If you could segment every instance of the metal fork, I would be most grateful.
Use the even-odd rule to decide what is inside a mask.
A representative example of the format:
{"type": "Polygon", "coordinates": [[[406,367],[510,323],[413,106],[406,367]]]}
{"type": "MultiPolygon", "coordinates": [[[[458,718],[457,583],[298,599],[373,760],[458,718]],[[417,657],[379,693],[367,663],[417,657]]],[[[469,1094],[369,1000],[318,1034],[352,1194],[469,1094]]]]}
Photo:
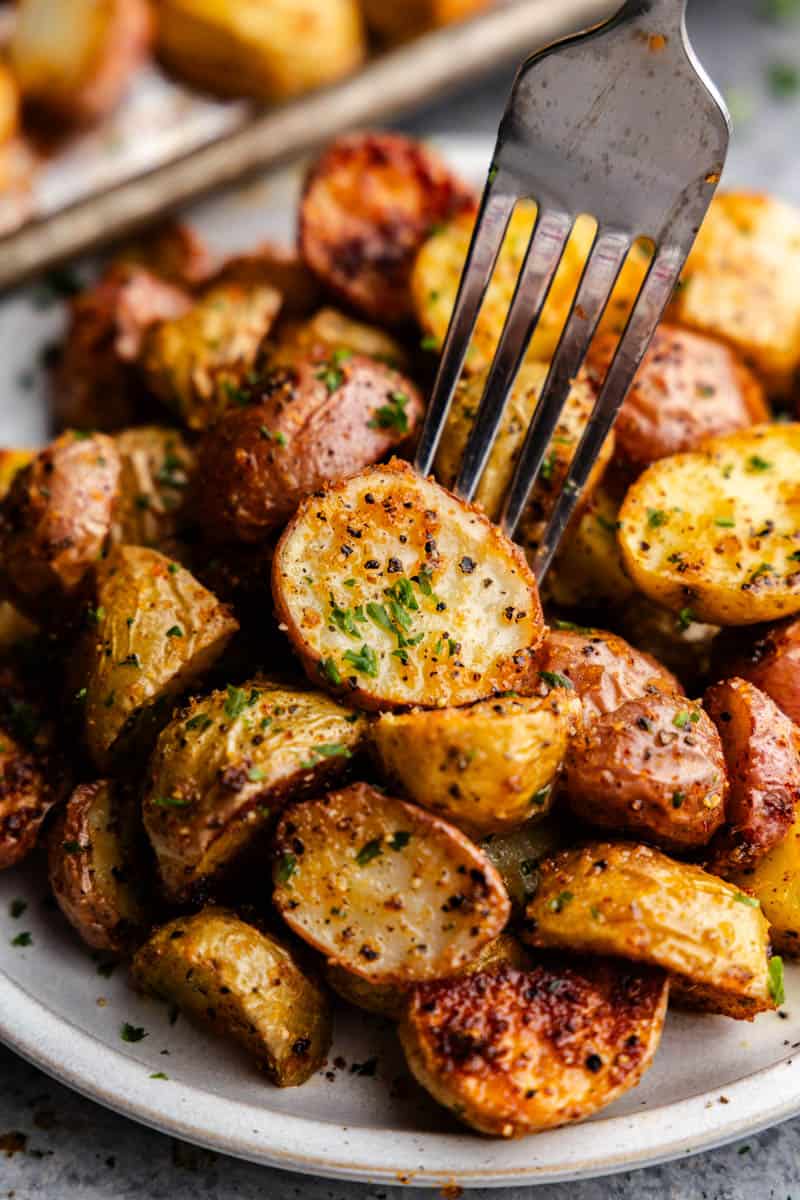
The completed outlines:
{"type": "Polygon", "coordinates": [[[629,250],[640,237],[653,242],[654,254],[532,565],[539,581],[546,572],[620,406],[673,291],[722,172],[729,139],[729,119],[723,101],[694,54],[685,26],[686,0],[627,0],[615,17],[596,28],[558,42],[529,58],[518,72],[502,122],[414,464],[422,475],[430,472],[482,302],[515,204],[526,197],[537,201],[537,217],[454,490],[467,501],[473,498],[502,420],[503,412],[577,215],[588,214],[597,220],[595,237],[505,499],[500,524],[513,535],[543,461],[572,381],[578,372],[629,250]]]}

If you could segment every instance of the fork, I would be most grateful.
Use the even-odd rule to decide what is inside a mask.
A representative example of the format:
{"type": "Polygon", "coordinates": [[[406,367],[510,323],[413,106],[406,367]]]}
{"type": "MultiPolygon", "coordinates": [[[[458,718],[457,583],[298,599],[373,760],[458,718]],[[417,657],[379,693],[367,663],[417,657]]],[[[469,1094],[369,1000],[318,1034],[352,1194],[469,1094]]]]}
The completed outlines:
{"type": "Polygon", "coordinates": [[[639,238],[651,241],[653,256],[531,566],[540,582],[562,538],[600,450],[670,298],[721,175],[729,140],[729,119],[723,101],[694,54],[685,25],[686,0],[628,0],[613,18],[589,31],[558,41],[525,61],[518,73],[504,114],[415,459],[416,469],[425,476],[430,472],[466,356],[470,340],[514,207],[523,198],[537,202],[536,220],[454,488],[466,501],[473,498],[502,420],[504,409],[577,216],[587,213],[597,221],[596,233],[503,504],[500,524],[512,537],[538,474],[572,382],[582,364],[628,252],[639,238]]]}

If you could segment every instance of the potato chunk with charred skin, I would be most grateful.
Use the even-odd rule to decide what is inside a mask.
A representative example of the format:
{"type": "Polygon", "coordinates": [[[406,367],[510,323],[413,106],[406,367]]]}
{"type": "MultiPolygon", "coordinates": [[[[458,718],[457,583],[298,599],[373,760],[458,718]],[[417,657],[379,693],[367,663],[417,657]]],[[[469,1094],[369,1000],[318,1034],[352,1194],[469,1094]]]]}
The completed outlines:
{"type": "Polygon", "coordinates": [[[325,484],[342,479],[382,459],[410,439],[422,415],[423,405],[418,389],[401,374],[370,359],[339,350],[323,363],[307,360],[289,368],[273,370],[253,391],[253,405],[228,412],[201,442],[193,508],[205,537],[218,542],[259,542],[288,520],[302,499],[325,484]]]}
{"type": "Polygon", "coordinates": [[[288,807],[280,820],[275,839],[275,904],[291,928],[330,960],[371,982],[404,984],[458,972],[503,930],[509,915],[509,902],[500,878],[488,858],[459,831],[420,808],[383,794],[363,783],[288,807]]]}
{"type": "Polygon", "coordinates": [[[601,716],[570,744],[565,762],[564,789],[572,811],[583,821],[608,829],[627,832],[672,850],[706,845],[725,819],[725,803],[728,790],[725,760],[716,727],[700,706],[677,695],[657,694],[627,701],[611,713],[601,716]]]}
{"type": "MultiPolygon", "coordinates": [[[[765,630],[759,630],[759,635],[743,654],[740,650],[729,658],[725,665],[725,674],[747,679],[770,697],[784,713],[800,725],[800,618],[779,623],[765,630]]],[[[737,644],[741,640],[737,630],[737,644]]]]}
{"type": "Polygon", "coordinates": [[[660,967],[670,972],[673,997],[687,1006],[748,1020],[761,1011],[774,1007],[768,973],[768,932],[766,919],[736,887],[694,865],[676,862],[654,848],[632,843],[595,842],[566,850],[539,864],[540,886],[529,904],[523,938],[533,946],[597,955],[611,955],[660,967]]]}
{"type": "Polygon", "coordinates": [[[316,362],[344,357],[348,354],[365,356],[386,364],[396,370],[406,370],[409,364],[408,355],[401,343],[382,329],[353,319],[333,308],[322,308],[306,321],[291,321],[279,326],[276,343],[268,347],[267,357],[270,366],[292,367],[310,359],[316,362]]]}
{"type": "Polygon", "coordinates": [[[727,877],[752,865],[786,836],[793,822],[800,794],[800,733],[769,697],[752,684],[742,679],[734,678],[714,685],[706,692],[704,703],[720,734],[727,764],[730,786],[725,828],[718,834],[711,846],[707,869],[727,877]]]}
{"type": "Polygon", "coordinates": [[[600,1109],[636,1085],[654,1057],[663,1027],[669,987],[665,973],[600,959],[593,962],[548,962],[523,972],[507,966],[490,972],[416,986],[398,1032],[414,1076],[435,1098],[468,1125],[492,1136],[517,1137],[576,1121],[600,1109]]]}
{"type": "Polygon", "coordinates": [[[543,634],[542,619],[535,581],[520,551],[477,508],[463,503],[401,462],[369,469],[306,500],[283,534],[273,562],[273,587],[277,611],[311,679],[346,693],[359,707],[388,709],[416,704],[434,708],[465,704],[522,685],[530,670],[532,652],[543,634]]]}
{"type": "Polygon", "coordinates": [[[573,694],[555,690],[545,697],[499,697],[468,707],[381,714],[371,732],[382,767],[412,800],[448,819],[469,834],[479,836],[511,828],[547,811],[553,783],[567,748],[568,739],[581,717],[581,704],[573,694]]]}
{"type": "Polygon", "coordinates": [[[60,797],[60,790],[49,782],[45,766],[34,753],[19,740],[12,738],[5,723],[0,728],[0,870],[13,866],[24,858],[36,843],[41,825],[49,811],[60,797]]]}
{"type": "Polygon", "coordinates": [[[312,167],[307,177],[300,209],[299,246],[306,263],[331,290],[368,317],[381,323],[399,323],[411,315],[409,277],[415,254],[432,227],[462,211],[475,209],[474,193],[457,179],[434,151],[402,135],[386,133],[360,133],[346,135],[334,141],[312,167]]]}
{"type": "Polygon", "coordinates": [[[116,436],[115,441],[121,462],[120,488],[112,529],[112,540],[116,543],[146,546],[168,554],[176,552],[178,536],[186,522],[182,509],[195,463],[195,455],[178,430],[155,426],[143,426],[124,431],[116,436]]]}
{"type": "Polygon", "coordinates": [[[287,800],[322,790],[343,773],[365,734],[366,720],[316,691],[283,687],[260,677],[238,687],[231,686],[194,701],[174,717],[160,735],[151,761],[143,805],[144,820],[166,891],[173,897],[190,893],[201,881],[230,866],[240,852],[255,841],[287,800]]]}
{"type": "Polygon", "coordinates": [[[297,1086],[309,1078],[323,1062],[331,1042],[331,1022],[327,998],[318,984],[300,968],[293,955],[281,942],[222,908],[208,907],[193,915],[176,919],[156,931],[135,956],[132,966],[132,981],[140,990],[175,1004],[186,1016],[213,1032],[238,1043],[275,1084],[282,1087],[297,1086]]]}

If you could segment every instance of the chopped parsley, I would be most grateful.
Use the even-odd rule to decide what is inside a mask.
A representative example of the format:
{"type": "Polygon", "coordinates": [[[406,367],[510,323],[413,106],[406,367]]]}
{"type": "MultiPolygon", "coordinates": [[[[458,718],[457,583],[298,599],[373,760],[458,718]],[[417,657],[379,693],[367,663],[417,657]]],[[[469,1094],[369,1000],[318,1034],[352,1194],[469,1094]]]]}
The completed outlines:
{"type": "Polygon", "coordinates": [[[252,782],[260,782],[264,780],[266,776],[265,771],[259,767],[251,767],[248,772],[248,779],[252,782]]]}
{"type": "Polygon", "coordinates": [[[695,619],[695,615],[692,609],[688,606],[681,609],[678,614],[676,622],[677,628],[681,631],[686,631],[695,619]]]}
{"type": "Polygon", "coordinates": [[[342,657],[357,671],[370,677],[377,677],[378,671],[378,663],[375,651],[365,643],[358,652],[347,650],[342,657]]]}
{"type": "Polygon", "coordinates": [[[328,657],[320,662],[320,672],[329,682],[335,686],[341,685],[342,680],[341,675],[337,666],[332,658],[328,657]]]}
{"type": "Polygon", "coordinates": [[[324,383],[329,393],[336,391],[342,384],[344,380],[344,372],[337,366],[333,364],[324,364],[316,374],[316,378],[324,383]]]}
{"type": "Polygon", "coordinates": [[[137,1027],[125,1021],[120,1028],[120,1036],[123,1041],[130,1043],[136,1043],[148,1036],[143,1027],[137,1027]]]}
{"type": "Polygon", "coordinates": [[[242,688],[231,685],[227,686],[227,696],[224,707],[225,714],[232,719],[238,718],[248,707],[252,707],[259,698],[260,694],[257,689],[251,689],[249,694],[242,688]]]}
{"type": "Polygon", "coordinates": [[[784,970],[783,959],[779,956],[775,955],[770,958],[768,965],[768,987],[770,996],[776,1006],[782,1005],[785,1001],[784,970]]]}
{"type": "Polygon", "coordinates": [[[26,931],[18,934],[12,939],[10,944],[15,947],[27,947],[33,944],[32,934],[26,931]]]}
{"type": "Polygon", "coordinates": [[[24,899],[16,898],[9,903],[9,911],[10,915],[13,919],[17,919],[23,915],[27,908],[27,903],[24,899]]]}
{"type": "Polygon", "coordinates": [[[557,896],[550,900],[548,906],[551,911],[556,913],[560,913],[568,903],[572,901],[574,897],[570,891],[566,890],[561,892],[557,896]]]}
{"type": "Polygon", "coordinates": [[[758,908],[760,907],[760,901],[755,897],[747,895],[741,892],[737,892],[734,896],[734,900],[749,907],[758,908]]]}
{"type": "Polygon", "coordinates": [[[539,671],[539,676],[549,687],[554,688],[560,687],[569,690],[574,690],[574,686],[571,680],[561,673],[548,671],[539,671]]]}
{"type": "Polygon", "coordinates": [[[439,347],[438,339],[432,335],[424,335],[420,341],[420,349],[427,351],[437,351],[439,347]]]}
{"type": "Polygon", "coordinates": [[[780,61],[770,65],[767,70],[767,80],[772,94],[778,99],[784,99],[794,96],[800,89],[800,68],[791,63],[780,61]]]}
{"type": "Polygon", "coordinates": [[[382,839],[378,837],[367,842],[358,852],[356,856],[356,861],[359,866],[365,866],[382,853],[381,843],[382,839]]]}
{"type": "Polygon", "coordinates": [[[368,423],[368,427],[372,429],[395,429],[401,433],[407,433],[409,426],[406,408],[410,399],[406,393],[399,391],[395,391],[389,394],[388,403],[376,409],[372,418],[368,423]]]}
{"type": "Polygon", "coordinates": [[[412,836],[410,832],[404,831],[396,831],[389,840],[389,845],[392,850],[397,851],[403,850],[409,843],[412,836]]]}
{"type": "Polygon", "coordinates": [[[691,718],[688,710],[682,710],[677,713],[673,719],[673,725],[678,728],[681,729],[685,728],[689,723],[691,718]]]}
{"type": "Polygon", "coordinates": [[[647,508],[647,523],[649,528],[658,528],[668,522],[668,514],[662,509],[647,508]]]}
{"type": "Polygon", "coordinates": [[[192,730],[204,731],[213,725],[213,721],[206,713],[200,713],[189,719],[185,724],[185,729],[192,730]]]}
{"type": "Polygon", "coordinates": [[[160,1071],[150,1074],[149,1078],[156,1080],[168,1080],[169,1076],[165,1073],[160,1071]]]}
{"type": "Polygon", "coordinates": [[[276,878],[279,883],[287,883],[296,872],[297,862],[294,854],[287,852],[281,856],[276,869],[276,878]]]}
{"type": "Polygon", "coordinates": [[[747,470],[758,473],[771,469],[772,463],[764,459],[757,454],[752,454],[747,461],[747,470]]]}
{"type": "Polygon", "coordinates": [[[184,808],[190,806],[191,800],[168,795],[155,796],[152,800],[152,804],[158,807],[169,808],[184,808]]]}
{"type": "Polygon", "coordinates": [[[735,519],[728,517],[722,517],[720,518],[716,518],[714,522],[716,526],[726,528],[731,528],[735,527],[735,519]]]}
{"type": "Polygon", "coordinates": [[[182,629],[178,625],[174,625],[166,631],[166,638],[183,638],[184,634],[182,629]]]}

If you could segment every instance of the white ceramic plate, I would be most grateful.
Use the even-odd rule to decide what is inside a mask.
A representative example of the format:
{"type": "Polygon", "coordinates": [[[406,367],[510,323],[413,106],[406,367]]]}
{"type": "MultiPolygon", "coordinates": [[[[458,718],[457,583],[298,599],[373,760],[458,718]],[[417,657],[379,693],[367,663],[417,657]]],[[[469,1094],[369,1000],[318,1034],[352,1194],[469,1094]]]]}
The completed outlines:
{"type": "MultiPolygon", "coordinates": [[[[0,1038],[45,1071],[93,1099],[139,1121],[210,1148],[266,1164],[338,1178],[422,1184],[501,1185],[561,1180],[614,1172],[690,1153],[752,1132],[800,1112],[800,1059],[793,1064],[794,1047],[800,1047],[800,967],[787,970],[788,1007],[780,1015],[764,1014],[751,1024],[671,1013],[656,1064],[639,1088],[588,1122],[511,1144],[467,1134],[410,1081],[389,1025],[351,1011],[338,1013],[329,1079],[324,1071],[300,1089],[278,1090],[262,1080],[239,1053],[198,1033],[181,1020],[170,1026],[167,1009],[130,991],[120,968],[108,979],[47,900],[41,861],[0,874],[0,1038]],[[144,1029],[147,1036],[133,1045],[119,1037],[123,1021],[144,1029]],[[9,912],[15,898],[25,899],[28,909],[15,920],[9,912]],[[12,946],[12,938],[27,930],[31,946],[12,946]]],[[[63,315],[35,290],[0,306],[0,444],[36,444],[47,434],[39,361],[43,346],[57,334],[63,315]]],[[[217,247],[235,249],[267,237],[290,238],[296,202],[297,173],[289,173],[198,209],[191,216],[217,247]]],[[[489,159],[489,146],[450,141],[442,147],[463,173],[482,179],[489,159]]]]}

